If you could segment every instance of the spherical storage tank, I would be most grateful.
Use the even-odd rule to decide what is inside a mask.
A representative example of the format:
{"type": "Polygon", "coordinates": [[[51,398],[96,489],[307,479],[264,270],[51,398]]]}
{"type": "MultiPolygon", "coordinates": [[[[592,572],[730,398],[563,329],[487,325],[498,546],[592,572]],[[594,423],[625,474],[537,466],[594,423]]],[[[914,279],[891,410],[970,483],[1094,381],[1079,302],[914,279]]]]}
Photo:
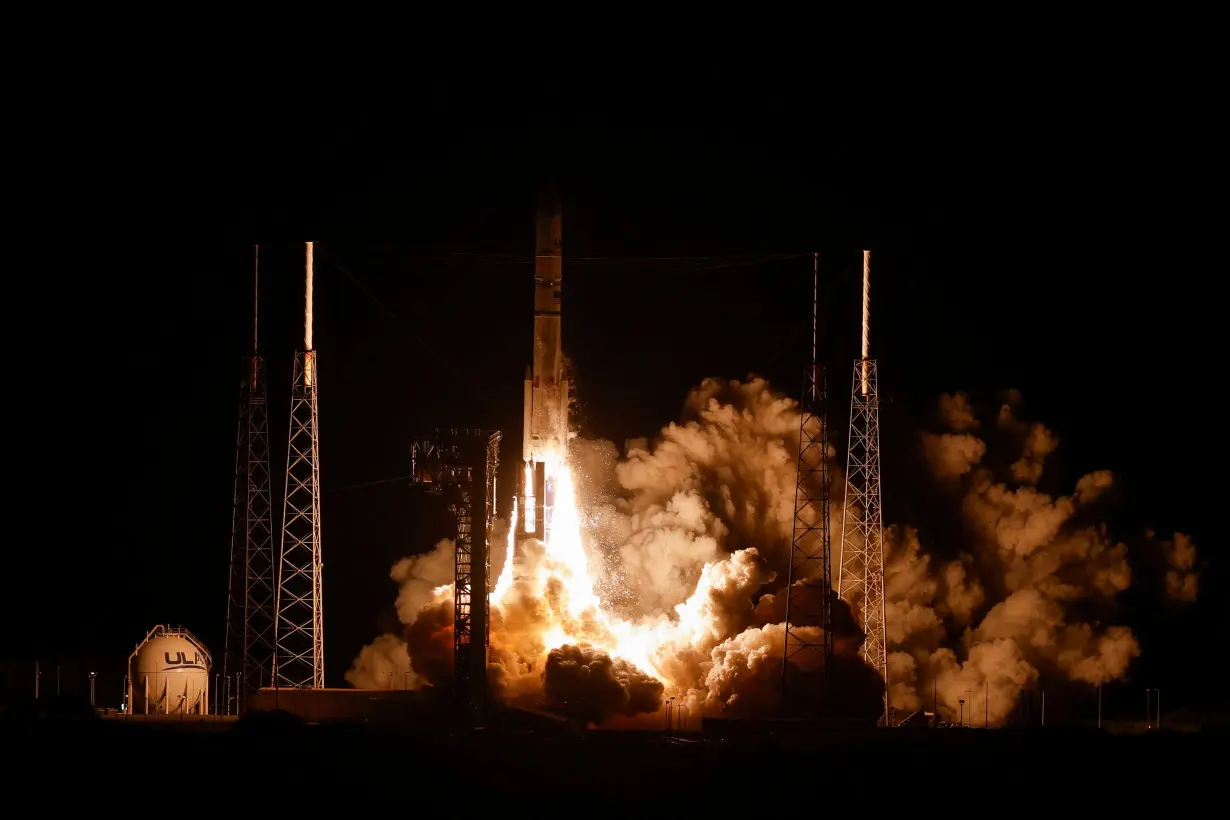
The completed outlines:
{"type": "Polygon", "coordinates": [[[185,629],[160,625],[153,627],[129,658],[129,711],[134,714],[209,714],[209,679],[211,659],[203,644],[185,629]]]}

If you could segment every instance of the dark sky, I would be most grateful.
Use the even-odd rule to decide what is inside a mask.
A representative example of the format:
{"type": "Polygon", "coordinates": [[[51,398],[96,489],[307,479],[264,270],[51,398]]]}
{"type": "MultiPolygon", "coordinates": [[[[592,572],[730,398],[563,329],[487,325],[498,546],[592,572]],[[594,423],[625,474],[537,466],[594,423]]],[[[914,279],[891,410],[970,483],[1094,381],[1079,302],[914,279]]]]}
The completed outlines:
{"type": "MultiPolygon", "coordinates": [[[[1214,195],[1207,139],[1197,126],[1173,127],[1191,88],[1011,73],[991,94],[972,86],[905,82],[863,107],[839,94],[812,108],[768,77],[704,72],[669,82],[638,77],[585,88],[568,83],[528,97],[521,77],[460,84],[409,79],[399,106],[338,84],[308,96],[292,84],[233,87],[190,76],[170,98],[139,82],[92,102],[98,125],[89,140],[61,132],[49,151],[63,161],[31,187],[29,236],[19,237],[22,300],[9,302],[17,375],[10,383],[14,479],[25,500],[10,510],[0,657],[116,665],[155,622],[183,623],[221,655],[239,364],[248,339],[251,244],[262,243],[262,346],[270,371],[275,482],[281,476],[292,352],[300,336],[302,240],[316,240],[328,682],[337,685],[356,650],[390,618],[395,589],[386,572],[396,558],[428,547],[435,536],[403,481],[353,486],[406,474],[410,438],[437,425],[487,426],[504,430],[506,464],[519,448],[520,384],[530,353],[534,191],[549,180],[564,194],[565,348],[575,362],[585,435],[615,439],[651,435],[678,415],[687,391],[705,377],[761,374],[794,395],[807,350],[811,258],[733,265],[730,257],[821,253],[825,349],[843,427],[851,359],[857,352],[860,249],[874,250],[873,342],[884,393],[886,518],[918,516],[908,451],[942,391],[968,390],[992,413],[1001,389],[1020,388],[1026,417],[1047,422],[1063,440],[1056,482],[1066,489],[1083,471],[1110,467],[1124,477],[1122,528],[1190,531],[1207,559],[1218,556],[1219,411],[1212,280],[1224,263],[1198,200],[1214,195]],[[52,317],[53,333],[36,332],[29,313],[52,317]]],[[[1185,654],[1214,612],[1209,591],[1187,615],[1135,613],[1153,645],[1153,675],[1196,676],[1185,654]]]]}

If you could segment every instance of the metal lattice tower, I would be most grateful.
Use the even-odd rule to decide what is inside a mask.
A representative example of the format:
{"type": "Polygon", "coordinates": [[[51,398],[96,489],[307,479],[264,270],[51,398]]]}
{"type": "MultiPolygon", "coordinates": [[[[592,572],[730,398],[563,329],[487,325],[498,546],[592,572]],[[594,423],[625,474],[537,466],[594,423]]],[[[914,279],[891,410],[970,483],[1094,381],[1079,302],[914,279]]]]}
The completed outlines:
{"type": "Polygon", "coordinates": [[[312,346],[313,294],[313,242],[306,245],[306,277],[304,350],[296,355],[293,373],[285,496],[277,598],[276,649],[276,685],[299,688],[324,688],[324,676],[319,445],[316,354],[312,346]]]}
{"type": "Polygon", "coordinates": [[[232,539],[231,545],[226,636],[223,674],[229,684],[232,674],[238,677],[237,710],[242,711],[249,696],[271,677],[274,640],[275,577],[270,489],[269,443],[264,361],[258,352],[259,250],[258,245],[255,252],[253,334],[253,347],[241,378],[236,454],[232,539]]]}
{"type": "Polygon", "coordinates": [[[454,682],[458,703],[470,719],[481,718],[485,710],[487,653],[490,633],[490,560],[488,547],[495,515],[496,479],[501,432],[467,429],[454,429],[415,442],[411,447],[412,483],[442,496],[456,521],[454,604],[454,682]]]}
{"type": "Polygon", "coordinates": [[[887,707],[887,673],[885,627],[883,531],[881,499],[880,435],[876,360],[869,358],[869,251],[864,251],[862,357],[854,363],[842,536],[838,589],[840,594],[851,606],[866,637],[860,654],[885,682],[887,707]]]}
{"type": "MultiPolygon", "coordinates": [[[[813,274],[813,328],[812,361],[805,369],[801,410],[792,542],[787,584],[786,629],[783,657],[806,671],[819,667],[824,675],[831,667],[833,653],[832,610],[829,447],[827,424],[827,396],[825,370],[817,365],[818,255],[815,254],[813,274]],[[817,637],[809,628],[819,627],[823,632],[817,637]]],[[[789,703],[789,676],[784,662],[782,673],[782,691],[783,707],[789,703]]]]}

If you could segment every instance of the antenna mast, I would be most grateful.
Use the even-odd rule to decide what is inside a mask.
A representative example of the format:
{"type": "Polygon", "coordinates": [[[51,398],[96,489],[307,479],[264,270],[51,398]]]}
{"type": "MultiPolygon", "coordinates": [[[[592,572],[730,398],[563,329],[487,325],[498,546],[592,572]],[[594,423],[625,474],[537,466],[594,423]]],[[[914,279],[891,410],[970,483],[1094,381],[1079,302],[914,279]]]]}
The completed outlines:
{"type": "Polygon", "coordinates": [[[863,258],[862,337],[861,355],[862,363],[861,390],[863,397],[868,396],[869,392],[868,376],[869,342],[870,289],[869,263],[870,251],[863,251],[863,258]]]}
{"type": "MultiPolygon", "coordinates": [[[[254,258],[253,344],[251,355],[245,361],[241,377],[236,452],[232,538],[228,592],[227,624],[223,665],[223,673],[229,683],[232,675],[237,679],[234,708],[235,714],[243,712],[250,696],[261,686],[261,673],[269,669],[272,661],[275,637],[275,565],[272,539],[268,423],[264,362],[258,351],[259,246],[255,247],[254,258]]],[[[233,707],[228,694],[227,712],[233,707]]]]}
{"type": "Polygon", "coordinates": [[[313,350],[313,314],[314,242],[306,242],[306,268],[304,350],[309,352],[313,350]]]}
{"type": "Polygon", "coordinates": [[[833,658],[832,611],[829,446],[827,432],[827,396],[825,370],[818,365],[817,352],[818,322],[818,256],[813,254],[813,330],[811,362],[805,369],[802,395],[792,541],[787,586],[786,626],[781,686],[783,712],[809,707],[806,696],[821,694],[833,658]]]}
{"type": "Polygon", "coordinates": [[[253,354],[257,352],[259,347],[258,334],[259,308],[259,244],[254,246],[254,280],[253,303],[254,308],[253,313],[253,354]]]}

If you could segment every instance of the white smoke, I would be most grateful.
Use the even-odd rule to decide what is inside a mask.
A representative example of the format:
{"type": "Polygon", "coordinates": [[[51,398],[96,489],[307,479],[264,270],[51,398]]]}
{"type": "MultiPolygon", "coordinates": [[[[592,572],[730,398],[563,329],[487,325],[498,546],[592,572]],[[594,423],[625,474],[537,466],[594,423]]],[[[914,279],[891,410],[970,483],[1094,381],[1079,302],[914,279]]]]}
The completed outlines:
{"type": "MultiPolygon", "coordinates": [[[[947,396],[940,402],[940,414],[954,432],[924,435],[924,450],[937,478],[962,477],[956,498],[969,535],[968,552],[934,569],[915,529],[890,527],[886,534],[886,585],[891,699],[899,711],[928,708],[937,700],[944,717],[959,719],[963,699],[980,693],[983,707],[980,717],[994,725],[1006,720],[1022,691],[1047,674],[1096,685],[1122,677],[1141,648],[1129,627],[1086,622],[1072,616],[1074,604],[1113,613],[1113,597],[1128,588],[1133,578],[1125,544],[1114,541],[1104,523],[1090,523],[1093,507],[1115,483],[1112,473],[1102,470],[1080,477],[1072,495],[1053,497],[1034,488],[1059,440],[1047,427],[1018,421],[1013,408],[1021,399],[1014,390],[998,414],[996,427],[1013,435],[1021,450],[1001,473],[1010,481],[998,480],[995,469],[980,464],[988,448],[973,432],[978,426],[966,403],[947,396]]],[[[1166,581],[1173,596],[1182,597],[1178,566],[1193,566],[1195,550],[1185,538],[1178,548],[1169,548],[1177,577],[1166,581]]]]}
{"type": "MultiPolygon", "coordinates": [[[[429,553],[399,560],[390,571],[390,576],[399,586],[396,608],[399,621],[409,629],[426,609],[445,607],[451,615],[455,544],[453,540],[445,539],[438,542],[429,553]]],[[[406,634],[386,633],[362,648],[344,677],[355,688],[390,689],[417,689],[431,682],[413,668],[406,634]]],[[[438,658],[439,653],[428,653],[438,658]]]]}
{"type": "MultiPolygon", "coordinates": [[[[596,589],[619,629],[633,630],[626,658],[604,653],[612,626],[569,610],[566,588],[542,543],[528,539],[518,546],[516,580],[492,609],[491,678],[496,694],[508,700],[540,700],[578,710],[594,721],[652,711],[668,696],[693,713],[762,713],[775,707],[783,678],[806,673],[804,655],[783,664],[785,581],[793,525],[800,414],[796,402],[776,394],[759,378],[745,382],[708,379],[688,395],[683,422],[667,425],[655,439],[629,441],[622,460],[613,442],[574,440],[571,458],[580,498],[580,517],[589,566],[599,568],[596,589]],[[547,632],[561,628],[578,642],[548,652],[547,632]]],[[[964,393],[941,397],[940,416],[948,430],[923,435],[924,453],[968,531],[962,544],[933,544],[913,526],[885,529],[887,634],[891,703],[899,712],[939,705],[945,717],[956,717],[961,700],[981,692],[985,716],[993,725],[1007,719],[1022,691],[1049,674],[1094,684],[1121,677],[1140,649],[1129,628],[1074,613],[1097,612],[1113,618],[1113,601],[1133,580],[1126,549],[1092,518],[1115,480],[1107,470],[1083,476],[1069,495],[1052,496],[1036,488],[1059,441],[1045,426],[1017,421],[1012,393],[991,430],[1014,441],[1017,449],[1007,459],[993,449],[964,393]]],[[[403,636],[383,636],[361,653],[347,677],[354,685],[379,685],[380,676],[401,671],[411,685],[433,685],[447,677],[451,660],[451,542],[442,542],[429,554],[394,567],[403,636]]],[[[834,641],[850,699],[876,714],[878,678],[853,657],[862,638],[844,602],[834,608],[834,641]]],[[[1178,534],[1164,549],[1172,570],[1166,586],[1173,597],[1190,599],[1196,592],[1195,549],[1178,534]]],[[[834,462],[831,511],[834,561],[842,527],[842,477],[834,462]]],[[[796,579],[798,596],[821,594],[813,578],[796,579]]],[[[818,627],[800,621],[795,630],[817,632],[818,627]]],[[[492,568],[499,574],[501,535],[492,568]]]]}

